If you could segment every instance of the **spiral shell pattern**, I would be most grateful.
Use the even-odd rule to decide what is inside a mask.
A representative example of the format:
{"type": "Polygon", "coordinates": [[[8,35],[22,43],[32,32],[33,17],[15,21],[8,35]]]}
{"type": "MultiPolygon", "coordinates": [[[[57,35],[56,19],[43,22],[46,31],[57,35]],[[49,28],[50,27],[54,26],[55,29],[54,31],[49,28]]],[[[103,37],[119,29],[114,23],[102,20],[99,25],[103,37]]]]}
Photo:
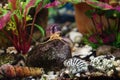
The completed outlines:
{"type": "Polygon", "coordinates": [[[24,77],[35,76],[33,77],[37,76],[40,76],[44,73],[43,68],[39,68],[29,67],[18,66],[14,66],[9,64],[5,64],[1,66],[0,69],[0,75],[4,76],[5,77],[15,78],[16,77],[24,77]]]}
{"type": "Polygon", "coordinates": [[[88,71],[88,63],[83,60],[82,60],[78,58],[74,57],[72,58],[71,58],[67,60],[64,61],[64,65],[66,68],[67,69],[68,69],[70,73],[74,74],[80,72],[84,72],[88,71]]]}

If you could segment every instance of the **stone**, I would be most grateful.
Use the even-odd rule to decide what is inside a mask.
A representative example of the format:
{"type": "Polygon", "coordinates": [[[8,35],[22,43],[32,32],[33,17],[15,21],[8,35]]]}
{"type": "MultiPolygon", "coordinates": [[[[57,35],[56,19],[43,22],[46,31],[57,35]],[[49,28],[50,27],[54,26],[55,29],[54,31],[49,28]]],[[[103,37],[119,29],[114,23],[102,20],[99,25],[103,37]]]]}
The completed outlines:
{"type": "Polygon", "coordinates": [[[80,58],[84,58],[92,54],[92,47],[88,45],[84,45],[86,46],[75,48],[76,49],[72,52],[72,56],[79,56],[80,58]]]}
{"type": "Polygon", "coordinates": [[[74,43],[80,43],[82,39],[83,36],[80,32],[72,31],[69,33],[69,37],[73,42],[74,43]]]}
{"type": "Polygon", "coordinates": [[[33,48],[28,54],[26,61],[27,66],[38,67],[42,67],[46,70],[45,71],[53,70],[51,71],[56,71],[61,69],[62,67],[63,69],[63,64],[64,60],[65,60],[71,57],[71,49],[69,45],[65,43],[64,42],[63,40],[55,39],[54,40],[48,41],[38,45],[33,48]]]}
{"type": "Polygon", "coordinates": [[[112,46],[107,45],[103,45],[99,47],[96,49],[96,54],[97,56],[102,55],[112,54],[112,52],[113,52],[115,48],[112,46]]]}
{"type": "Polygon", "coordinates": [[[117,58],[120,58],[120,48],[119,48],[115,50],[114,50],[112,54],[113,55],[117,58]]]}

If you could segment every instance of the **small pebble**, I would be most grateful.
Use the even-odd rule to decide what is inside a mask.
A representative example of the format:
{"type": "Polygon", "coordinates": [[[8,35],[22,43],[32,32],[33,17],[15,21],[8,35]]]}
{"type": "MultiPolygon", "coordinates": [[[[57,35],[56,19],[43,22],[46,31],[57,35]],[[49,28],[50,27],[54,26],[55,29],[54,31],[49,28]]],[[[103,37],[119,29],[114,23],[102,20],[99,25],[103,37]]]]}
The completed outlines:
{"type": "Polygon", "coordinates": [[[119,73],[120,71],[120,67],[116,67],[116,69],[119,73]]]}
{"type": "Polygon", "coordinates": [[[0,50],[0,54],[3,54],[5,51],[1,49],[0,50]]]}
{"type": "Polygon", "coordinates": [[[112,76],[114,74],[114,70],[111,70],[107,72],[108,77],[109,76],[112,76]]]}

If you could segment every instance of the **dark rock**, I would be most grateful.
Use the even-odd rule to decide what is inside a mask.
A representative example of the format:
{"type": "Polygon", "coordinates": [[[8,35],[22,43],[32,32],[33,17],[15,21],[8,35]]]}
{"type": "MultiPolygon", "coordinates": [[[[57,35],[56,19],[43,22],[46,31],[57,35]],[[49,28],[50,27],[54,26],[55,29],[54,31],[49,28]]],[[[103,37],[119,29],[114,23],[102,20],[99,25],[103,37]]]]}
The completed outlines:
{"type": "Polygon", "coordinates": [[[29,53],[27,57],[26,63],[28,66],[37,67],[42,67],[46,70],[44,71],[52,70],[56,71],[57,70],[61,70],[59,69],[63,68],[63,61],[66,60],[66,59],[71,57],[71,49],[69,45],[65,43],[64,42],[64,41],[57,39],[53,40],[52,40],[38,45],[34,47],[35,48],[31,51],[29,53]]]}

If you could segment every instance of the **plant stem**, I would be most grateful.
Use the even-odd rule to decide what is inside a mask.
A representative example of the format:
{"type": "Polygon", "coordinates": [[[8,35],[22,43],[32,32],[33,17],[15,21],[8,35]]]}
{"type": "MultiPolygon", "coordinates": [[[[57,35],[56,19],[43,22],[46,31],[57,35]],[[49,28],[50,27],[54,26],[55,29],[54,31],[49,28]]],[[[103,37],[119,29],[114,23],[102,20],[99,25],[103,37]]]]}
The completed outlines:
{"type": "Polygon", "coordinates": [[[103,16],[99,15],[100,23],[101,31],[103,34],[103,26],[102,17],[103,16]]]}
{"type": "Polygon", "coordinates": [[[19,25],[20,23],[17,16],[15,14],[14,17],[16,24],[16,29],[18,32],[17,38],[14,33],[15,32],[12,33],[14,38],[13,38],[15,42],[15,44],[14,44],[18,52],[20,52],[19,48],[20,50],[20,45],[22,44],[21,41],[20,43],[22,34],[21,30],[22,26],[21,28],[22,25],[19,25]]]}
{"type": "Polygon", "coordinates": [[[117,28],[117,32],[119,32],[120,26],[120,18],[118,18],[118,23],[117,28]]]}
{"type": "Polygon", "coordinates": [[[94,20],[93,17],[91,19],[94,26],[95,32],[97,33],[96,25],[94,20]]]}
{"type": "Polygon", "coordinates": [[[7,37],[13,44],[14,46],[15,43],[12,38],[11,36],[10,38],[10,36],[7,32],[2,29],[2,31],[7,37]]]}
{"type": "MultiPolygon", "coordinates": [[[[116,27],[117,27],[116,31],[117,29],[116,35],[117,37],[116,38],[118,37],[120,26],[120,18],[118,18],[118,22],[116,27]]],[[[117,40],[118,39],[116,39],[116,40],[117,40]]]]}
{"type": "Polygon", "coordinates": [[[108,26],[108,30],[112,29],[111,28],[109,20],[109,18],[106,18],[108,26]]]}
{"type": "Polygon", "coordinates": [[[33,34],[34,26],[34,25],[37,15],[42,7],[43,1],[41,1],[38,5],[36,9],[35,15],[34,16],[31,28],[31,30],[29,38],[29,40],[27,41],[31,42],[33,34]]]}

